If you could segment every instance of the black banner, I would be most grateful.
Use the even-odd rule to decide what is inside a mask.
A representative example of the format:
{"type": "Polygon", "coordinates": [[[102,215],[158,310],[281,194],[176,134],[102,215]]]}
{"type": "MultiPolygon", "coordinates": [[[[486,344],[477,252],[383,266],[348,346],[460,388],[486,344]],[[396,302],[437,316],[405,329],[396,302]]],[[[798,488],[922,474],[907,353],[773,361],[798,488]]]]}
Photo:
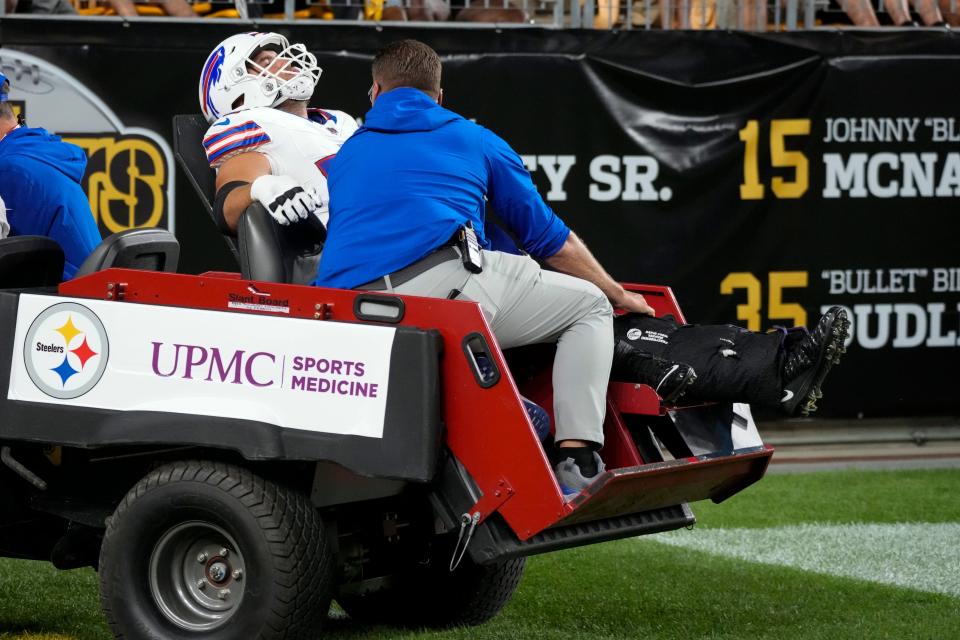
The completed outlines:
{"type": "MultiPolygon", "coordinates": [[[[671,284],[690,322],[732,322],[762,331],[774,325],[812,324],[830,304],[847,306],[853,320],[853,339],[842,365],[831,374],[821,416],[953,414],[960,408],[956,388],[960,372],[960,257],[954,246],[960,225],[954,218],[960,192],[960,96],[945,88],[960,70],[960,38],[951,32],[820,32],[754,35],[720,32],[578,32],[531,29],[417,29],[322,23],[264,24],[256,30],[278,29],[316,53],[324,72],[313,103],[363,116],[372,54],[385,43],[405,36],[425,40],[443,54],[445,105],[502,135],[523,157],[547,201],[583,237],[612,274],[623,281],[671,284]]],[[[176,113],[197,112],[197,81],[205,56],[224,36],[251,27],[213,22],[173,23],[0,18],[0,61],[31,124],[61,132],[90,152],[87,191],[104,232],[133,225],[174,224],[183,247],[182,271],[235,268],[213,226],[170,158],[170,117],[176,113]]]]}

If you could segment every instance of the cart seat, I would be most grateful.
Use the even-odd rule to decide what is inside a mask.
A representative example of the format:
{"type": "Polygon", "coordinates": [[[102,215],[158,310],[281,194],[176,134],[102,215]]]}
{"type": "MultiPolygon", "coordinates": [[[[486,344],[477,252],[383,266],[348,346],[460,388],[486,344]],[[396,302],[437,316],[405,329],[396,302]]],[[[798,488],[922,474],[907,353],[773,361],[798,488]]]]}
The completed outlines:
{"type": "Polygon", "coordinates": [[[62,278],[65,259],[63,250],[57,242],[45,236],[15,236],[0,239],[0,288],[19,288],[53,286],[59,284],[62,278]]]}
{"type": "Polygon", "coordinates": [[[238,222],[238,247],[242,278],[267,282],[294,284],[310,284],[316,277],[326,232],[319,223],[314,227],[307,223],[279,226],[260,203],[253,203],[243,214],[238,222]]]}
{"type": "Polygon", "coordinates": [[[84,261],[75,277],[79,277],[112,267],[165,272],[176,272],[179,256],[179,244],[173,234],[163,229],[145,228],[121,231],[105,238],[84,261]]]}

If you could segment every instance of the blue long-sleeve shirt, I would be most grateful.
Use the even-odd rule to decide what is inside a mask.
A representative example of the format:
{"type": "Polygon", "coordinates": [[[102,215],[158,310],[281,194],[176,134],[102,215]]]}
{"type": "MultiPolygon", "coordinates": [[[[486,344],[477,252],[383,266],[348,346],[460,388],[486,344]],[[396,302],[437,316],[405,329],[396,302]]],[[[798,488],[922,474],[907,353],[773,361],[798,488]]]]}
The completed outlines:
{"type": "Polygon", "coordinates": [[[6,206],[11,235],[37,235],[50,237],[61,245],[65,253],[64,280],[72,278],[83,261],[101,241],[101,236],[92,214],[87,197],[80,185],[86,165],[86,157],[82,149],[74,145],[62,142],[60,138],[40,128],[17,127],[0,140],[0,195],[6,206]]]}
{"type": "Polygon", "coordinates": [[[416,88],[397,88],[378,97],[363,126],[345,143],[331,163],[328,178],[330,205],[328,236],[315,285],[350,289],[416,262],[447,242],[460,226],[471,220],[483,247],[494,248],[483,232],[485,211],[488,201],[525,251],[543,259],[560,251],[570,231],[538,194],[529,174],[516,152],[494,133],[442,107],[416,88]]]}

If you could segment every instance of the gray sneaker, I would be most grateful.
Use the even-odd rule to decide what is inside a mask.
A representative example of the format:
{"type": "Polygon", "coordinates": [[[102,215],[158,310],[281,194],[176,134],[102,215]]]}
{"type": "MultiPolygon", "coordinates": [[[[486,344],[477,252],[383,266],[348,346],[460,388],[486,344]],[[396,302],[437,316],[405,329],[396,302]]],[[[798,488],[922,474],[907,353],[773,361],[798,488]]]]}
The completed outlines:
{"type": "Polygon", "coordinates": [[[555,473],[562,492],[567,500],[571,499],[581,492],[585,488],[594,482],[605,470],[605,465],[599,455],[595,452],[592,453],[596,462],[598,471],[597,475],[588,478],[583,475],[579,467],[572,458],[567,458],[558,463],[555,467],[555,473]]]}

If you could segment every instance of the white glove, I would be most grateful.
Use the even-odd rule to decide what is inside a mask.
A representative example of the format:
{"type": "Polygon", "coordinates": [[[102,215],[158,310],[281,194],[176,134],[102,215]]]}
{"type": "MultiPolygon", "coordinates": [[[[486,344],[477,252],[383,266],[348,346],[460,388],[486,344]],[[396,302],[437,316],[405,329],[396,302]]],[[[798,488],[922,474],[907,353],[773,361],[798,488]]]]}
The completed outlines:
{"type": "Polygon", "coordinates": [[[305,190],[302,186],[289,176],[264,175],[254,180],[251,185],[250,194],[253,199],[261,203],[275,220],[283,226],[305,219],[311,215],[318,216],[324,205],[319,189],[315,187],[309,187],[305,190]]]}

